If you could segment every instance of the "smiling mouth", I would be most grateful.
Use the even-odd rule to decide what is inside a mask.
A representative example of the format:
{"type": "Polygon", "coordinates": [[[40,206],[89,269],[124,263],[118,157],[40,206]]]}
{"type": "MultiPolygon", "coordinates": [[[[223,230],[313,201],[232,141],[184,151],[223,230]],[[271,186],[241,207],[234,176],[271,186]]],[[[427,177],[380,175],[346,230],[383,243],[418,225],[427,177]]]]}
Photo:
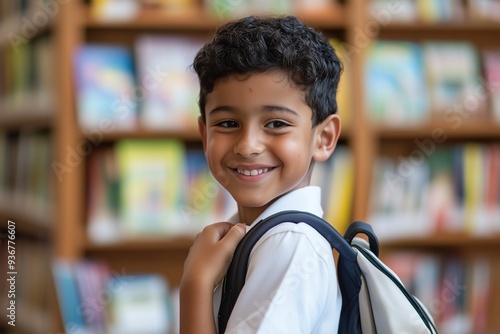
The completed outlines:
{"type": "Polygon", "coordinates": [[[255,176],[263,174],[268,172],[275,168],[273,167],[267,167],[265,168],[248,170],[244,169],[232,169],[235,171],[239,174],[247,176],[255,176]]]}

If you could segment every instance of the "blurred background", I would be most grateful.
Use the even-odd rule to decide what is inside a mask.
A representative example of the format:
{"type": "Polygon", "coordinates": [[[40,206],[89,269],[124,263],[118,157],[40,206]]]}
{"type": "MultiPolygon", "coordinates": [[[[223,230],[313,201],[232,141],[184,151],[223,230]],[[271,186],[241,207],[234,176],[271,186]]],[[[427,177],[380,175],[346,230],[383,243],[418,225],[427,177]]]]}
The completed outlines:
{"type": "Polygon", "coordinates": [[[406,286],[425,303],[435,318],[441,333],[500,333],[500,165],[500,1],[493,0],[95,0],[0,0],[0,274],[0,303],[5,313],[0,322],[1,333],[178,333],[178,287],[184,261],[195,234],[209,223],[226,219],[236,210],[234,202],[209,174],[197,129],[197,79],[190,66],[196,53],[222,23],[247,15],[292,14],[326,34],[345,65],[338,96],[342,126],[341,143],[330,160],[316,167],[312,182],[322,187],[325,218],[342,232],[352,220],[365,220],[373,225],[382,243],[382,258],[401,278],[406,286]]]}

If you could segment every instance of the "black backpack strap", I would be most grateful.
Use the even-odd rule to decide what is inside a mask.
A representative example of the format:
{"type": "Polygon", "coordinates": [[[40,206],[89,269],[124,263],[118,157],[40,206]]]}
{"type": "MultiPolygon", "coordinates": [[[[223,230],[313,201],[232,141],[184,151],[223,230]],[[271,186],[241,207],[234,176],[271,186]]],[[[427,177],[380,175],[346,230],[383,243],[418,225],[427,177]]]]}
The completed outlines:
{"type": "Polygon", "coordinates": [[[344,237],[350,245],[353,239],[359,234],[363,234],[368,237],[370,249],[373,254],[378,257],[379,253],[379,244],[378,239],[371,225],[361,221],[356,221],[351,224],[346,230],[344,237]]]}
{"type": "MultiPolygon", "coordinates": [[[[339,279],[340,285],[344,280],[353,287],[354,294],[359,293],[360,279],[360,272],[356,260],[357,254],[352,248],[333,226],[321,218],[309,213],[300,211],[283,211],[268,217],[260,221],[248,231],[244,238],[241,240],[236,249],[224,280],[221,302],[218,315],[218,323],[219,333],[224,333],[231,313],[245,281],[246,277],[250,252],[257,241],[270,229],[284,222],[299,223],[306,223],[317,230],[339,253],[343,261],[338,265],[345,267],[340,271],[344,274],[339,279]]],[[[351,295],[345,296],[343,291],[343,298],[347,297],[347,300],[355,299],[351,295]]]]}

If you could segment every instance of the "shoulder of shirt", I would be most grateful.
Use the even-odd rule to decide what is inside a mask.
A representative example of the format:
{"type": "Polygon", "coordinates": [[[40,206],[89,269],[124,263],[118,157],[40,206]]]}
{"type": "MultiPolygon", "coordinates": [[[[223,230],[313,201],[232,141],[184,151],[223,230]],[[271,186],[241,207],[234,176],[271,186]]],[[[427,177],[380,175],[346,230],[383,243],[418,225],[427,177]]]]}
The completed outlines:
{"type": "Polygon", "coordinates": [[[308,243],[318,256],[327,262],[330,262],[329,259],[333,259],[332,250],[331,246],[325,238],[311,226],[305,223],[291,223],[284,222],[272,228],[263,235],[260,240],[256,243],[252,252],[260,246],[265,244],[274,249],[277,247],[281,247],[285,246],[295,250],[298,244],[304,242],[308,243]],[[284,245],[268,245],[269,242],[273,243],[276,236],[290,234],[293,236],[292,241],[284,245]]]}

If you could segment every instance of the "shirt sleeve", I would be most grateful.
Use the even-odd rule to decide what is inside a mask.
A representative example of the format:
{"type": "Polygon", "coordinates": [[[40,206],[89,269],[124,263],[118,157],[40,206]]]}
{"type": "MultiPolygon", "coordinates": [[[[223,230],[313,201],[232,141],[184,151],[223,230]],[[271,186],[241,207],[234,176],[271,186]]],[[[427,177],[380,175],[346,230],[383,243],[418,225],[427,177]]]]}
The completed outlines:
{"type": "Polygon", "coordinates": [[[318,233],[305,224],[298,224],[286,223],[278,226],[267,232],[255,246],[250,256],[248,270],[245,284],[238,298],[229,320],[226,333],[313,333],[316,326],[324,311],[326,298],[332,298],[332,294],[326,291],[337,291],[337,284],[335,268],[332,252],[327,241],[321,237],[311,240],[311,233],[318,233]]]}

